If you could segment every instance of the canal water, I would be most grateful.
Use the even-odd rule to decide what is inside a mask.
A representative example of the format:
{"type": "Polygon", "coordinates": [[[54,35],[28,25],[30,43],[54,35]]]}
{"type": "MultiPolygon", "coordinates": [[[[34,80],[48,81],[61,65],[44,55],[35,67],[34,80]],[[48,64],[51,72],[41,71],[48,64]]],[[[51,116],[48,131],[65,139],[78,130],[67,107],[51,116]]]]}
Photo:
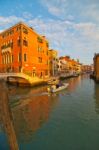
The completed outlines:
{"type": "MultiPolygon", "coordinates": [[[[46,86],[42,87],[30,88],[24,88],[8,87],[9,91],[10,105],[12,110],[14,121],[14,125],[19,145],[19,150],[99,150],[99,84],[95,84],[93,80],[90,79],[88,75],[85,75],[73,78],[72,78],[65,81],[69,83],[69,87],[66,89],[57,93],[51,95],[47,94],[46,90],[46,86]]],[[[1,121],[0,132],[0,150],[9,150],[7,139],[2,126],[2,122],[1,121]]]]}

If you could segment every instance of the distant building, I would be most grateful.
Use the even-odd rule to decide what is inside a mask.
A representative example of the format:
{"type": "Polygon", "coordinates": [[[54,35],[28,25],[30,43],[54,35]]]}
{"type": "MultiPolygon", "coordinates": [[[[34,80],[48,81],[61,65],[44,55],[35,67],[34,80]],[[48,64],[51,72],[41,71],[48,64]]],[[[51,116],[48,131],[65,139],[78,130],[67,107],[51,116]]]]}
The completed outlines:
{"type": "Polygon", "coordinates": [[[70,57],[68,56],[61,56],[60,58],[59,56],[58,69],[59,74],[64,74],[69,73],[69,62],[68,64],[70,57]]]}
{"type": "Polygon", "coordinates": [[[82,73],[92,73],[93,71],[93,66],[91,65],[82,65],[82,66],[81,70],[82,68],[82,73]]]}
{"type": "Polygon", "coordinates": [[[33,76],[37,76],[42,77],[48,76],[49,72],[48,59],[49,61],[48,50],[49,46],[48,42],[45,37],[46,36],[41,36],[32,29],[32,28],[21,22],[17,24],[6,30],[1,33],[0,34],[0,72],[23,72],[33,76]]]}
{"type": "Polygon", "coordinates": [[[58,74],[58,51],[56,50],[51,49],[50,51],[49,49],[49,70],[50,76],[57,76],[58,74]]]}
{"type": "Polygon", "coordinates": [[[99,83],[99,53],[98,53],[96,54],[95,54],[93,59],[94,63],[94,76],[97,82],[98,81],[99,83]]]}
{"type": "Polygon", "coordinates": [[[72,59],[68,56],[63,56],[59,58],[59,66],[58,64],[59,68],[60,69],[58,69],[60,73],[65,74],[71,74],[72,75],[74,73],[81,73],[81,64],[77,61],[73,59],[72,59]]]}

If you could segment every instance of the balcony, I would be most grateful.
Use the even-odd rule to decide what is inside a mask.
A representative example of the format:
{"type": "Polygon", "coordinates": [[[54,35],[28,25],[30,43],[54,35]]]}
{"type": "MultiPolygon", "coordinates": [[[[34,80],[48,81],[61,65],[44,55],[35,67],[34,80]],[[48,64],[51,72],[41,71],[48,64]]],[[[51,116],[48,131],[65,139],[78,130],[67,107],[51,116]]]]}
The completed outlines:
{"type": "Polygon", "coordinates": [[[11,47],[6,47],[8,48],[2,49],[1,53],[3,54],[4,53],[9,53],[7,52],[11,53],[11,47]]]}
{"type": "Polygon", "coordinates": [[[2,45],[1,47],[2,53],[9,52],[11,53],[11,49],[13,48],[13,43],[9,43],[6,45],[2,45]]]}

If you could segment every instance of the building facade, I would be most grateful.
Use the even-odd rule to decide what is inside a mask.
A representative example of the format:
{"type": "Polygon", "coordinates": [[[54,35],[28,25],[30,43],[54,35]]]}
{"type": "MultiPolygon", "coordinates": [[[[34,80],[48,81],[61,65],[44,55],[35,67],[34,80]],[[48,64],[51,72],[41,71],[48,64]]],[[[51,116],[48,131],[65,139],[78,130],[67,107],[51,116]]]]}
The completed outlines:
{"type": "Polygon", "coordinates": [[[94,63],[94,76],[97,82],[99,82],[99,52],[97,55],[96,53],[93,59],[94,63]]]}
{"type": "Polygon", "coordinates": [[[48,50],[49,46],[48,42],[45,37],[46,36],[41,36],[37,33],[34,30],[34,29],[21,22],[17,24],[6,30],[1,33],[0,34],[0,72],[23,72],[30,75],[34,76],[43,77],[48,76],[49,72],[48,59],[49,61],[48,50]]]}
{"type": "Polygon", "coordinates": [[[49,68],[50,76],[57,76],[58,74],[58,51],[56,50],[51,49],[50,51],[49,49],[49,68]]]}
{"type": "Polygon", "coordinates": [[[93,65],[82,65],[82,73],[92,73],[93,71],[93,65]]]}
{"type": "Polygon", "coordinates": [[[64,75],[69,73],[69,65],[67,56],[61,56],[63,57],[59,57],[58,69],[59,73],[59,74],[64,75]]]}
{"type": "Polygon", "coordinates": [[[77,61],[73,59],[72,59],[68,56],[63,56],[59,58],[59,62],[58,67],[59,65],[58,69],[60,74],[67,75],[71,75],[75,73],[78,74],[80,74],[81,70],[81,64],[77,61]]]}

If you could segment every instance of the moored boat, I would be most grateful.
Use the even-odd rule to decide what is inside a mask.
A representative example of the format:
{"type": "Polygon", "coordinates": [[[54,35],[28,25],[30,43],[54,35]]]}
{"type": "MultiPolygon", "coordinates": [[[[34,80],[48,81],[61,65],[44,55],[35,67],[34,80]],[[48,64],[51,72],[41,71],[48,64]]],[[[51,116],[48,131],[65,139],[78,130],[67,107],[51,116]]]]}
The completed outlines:
{"type": "Polygon", "coordinates": [[[48,81],[48,85],[55,85],[59,83],[59,79],[53,79],[48,81]]]}
{"type": "Polygon", "coordinates": [[[73,76],[74,77],[78,77],[80,75],[78,73],[74,73],[73,76]]]}

